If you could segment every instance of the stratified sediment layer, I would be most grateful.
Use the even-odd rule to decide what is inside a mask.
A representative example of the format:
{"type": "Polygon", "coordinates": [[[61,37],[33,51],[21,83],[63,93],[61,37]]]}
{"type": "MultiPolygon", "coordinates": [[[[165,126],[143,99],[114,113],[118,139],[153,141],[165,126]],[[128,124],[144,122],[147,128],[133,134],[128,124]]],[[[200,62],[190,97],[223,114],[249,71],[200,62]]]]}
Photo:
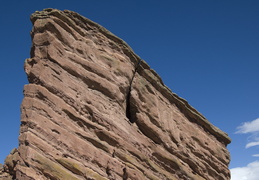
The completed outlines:
{"type": "Polygon", "coordinates": [[[223,180],[230,179],[230,173],[228,167],[230,159],[226,146],[230,141],[229,137],[223,132],[214,126],[183,99],[179,97],[166,87],[158,75],[144,61],[140,59],[124,41],[115,36],[104,28],[88,19],[74,12],[51,9],[48,9],[34,13],[31,18],[33,24],[31,58],[26,60],[25,67],[29,82],[24,88],[24,97],[21,108],[22,114],[19,140],[20,144],[18,149],[8,156],[9,160],[5,166],[5,172],[11,172],[11,176],[20,180],[40,180],[105,179],[142,180],[146,179],[159,180],[176,180],[180,179],[205,180],[223,180]]]}

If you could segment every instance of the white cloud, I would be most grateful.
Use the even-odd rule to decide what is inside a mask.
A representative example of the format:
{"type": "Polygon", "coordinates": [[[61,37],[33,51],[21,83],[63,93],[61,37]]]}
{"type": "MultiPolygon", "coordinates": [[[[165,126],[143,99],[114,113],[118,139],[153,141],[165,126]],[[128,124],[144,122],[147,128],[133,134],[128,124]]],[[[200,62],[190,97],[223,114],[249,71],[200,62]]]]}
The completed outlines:
{"type": "Polygon", "coordinates": [[[243,167],[239,167],[230,169],[231,173],[231,180],[258,180],[259,178],[259,161],[255,161],[253,162],[248,164],[247,166],[243,167]]]}
{"type": "Polygon", "coordinates": [[[237,129],[236,133],[246,134],[248,133],[253,134],[249,137],[250,141],[249,139],[250,142],[246,144],[246,148],[249,148],[254,146],[258,146],[259,144],[259,118],[255,119],[255,120],[243,123],[241,126],[237,127],[237,129]]]}
{"type": "MultiPolygon", "coordinates": [[[[258,180],[259,178],[259,161],[256,161],[252,162],[243,167],[238,167],[230,169],[231,173],[231,180],[258,180]]],[[[237,129],[236,133],[245,134],[249,133],[250,135],[248,139],[249,139],[249,143],[246,144],[246,148],[248,148],[259,145],[259,118],[256,119],[252,121],[243,123],[241,126],[237,127],[237,129]]],[[[254,154],[253,157],[259,157],[259,154],[254,154]]]]}
{"type": "Polygon", "coordinates": [[[241,125],[242,126],[237,127],[238,131],[235,133],[240,133],[244,134],[248,133],[259,132],[259,118],[256,119],[250,122],[246,122],[241,125]]]}
{"type": "Polygon", "coordinates": [[[251,142],[247,144],[246,147],[247,148],[248,148],[259,145],[259,142],[251,142]]]}

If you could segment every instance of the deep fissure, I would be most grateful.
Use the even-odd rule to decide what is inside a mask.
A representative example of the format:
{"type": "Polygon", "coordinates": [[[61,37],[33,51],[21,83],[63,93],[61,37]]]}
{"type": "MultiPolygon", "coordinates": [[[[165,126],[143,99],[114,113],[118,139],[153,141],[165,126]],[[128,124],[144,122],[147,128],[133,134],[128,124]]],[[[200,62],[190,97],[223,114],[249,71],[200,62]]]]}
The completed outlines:
{"type": "Polygon", "coordinates": [[[131,80],[129,86],[128,92],[126,98],[126,116],[132,124],[133,123],[136,121],[136,118],[133,118],[132,114],[131,101],[130,103],[131,96],[132,84],[136,74],[141,63],[142,59],[139,59],[139,61],[135,69],[131,80]]]}

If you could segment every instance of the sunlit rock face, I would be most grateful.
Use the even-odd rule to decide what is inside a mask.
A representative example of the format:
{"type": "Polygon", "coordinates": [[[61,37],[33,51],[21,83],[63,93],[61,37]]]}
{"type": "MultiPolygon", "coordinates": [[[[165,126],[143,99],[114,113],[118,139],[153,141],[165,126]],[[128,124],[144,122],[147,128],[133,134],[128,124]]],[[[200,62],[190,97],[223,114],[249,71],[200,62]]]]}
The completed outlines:
{"type": "Polygon", "coordinates": [[[183,99],[179,97],[166,87],[156,72],[149,67],[145,61],[140,59],[124,41],[115,36],[104,28],[88,19],[74,12],[51,9],[46,9],[40,12],[35,12],[31,17],[33,28],[31,33],[32,39],[31,57],[25,61],[25,70],[30,84],[24,86],[24,97],[21,107],[21,123],[18,149],[8,156],[6,163],[3,168],[3,173],[8,174],[20,180],[71,180],[75,179],[104,180],[143,180],[147,179],[158,180],[178,179],[205,180],[221,180],[230,179],[230,173],[228,167],[230,157],[226,147],[231,141],[226,134],[214,126],[183,99]]]}

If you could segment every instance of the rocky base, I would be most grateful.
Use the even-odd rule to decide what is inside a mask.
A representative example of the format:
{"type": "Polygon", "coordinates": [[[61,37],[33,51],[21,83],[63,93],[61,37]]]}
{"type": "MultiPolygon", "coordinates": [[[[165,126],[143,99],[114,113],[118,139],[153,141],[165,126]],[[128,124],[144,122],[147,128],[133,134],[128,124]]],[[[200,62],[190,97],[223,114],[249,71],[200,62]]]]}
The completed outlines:
{"type": "Polygon", "coordinates": [[[5,165],[1,165],[0,163],[0,179],[3,180],[9,180],[16,179],[16,166],[20,159],[20,157],[17,149],[15,147],[11,152],[6,158],[4,164],[5,165]]]}

